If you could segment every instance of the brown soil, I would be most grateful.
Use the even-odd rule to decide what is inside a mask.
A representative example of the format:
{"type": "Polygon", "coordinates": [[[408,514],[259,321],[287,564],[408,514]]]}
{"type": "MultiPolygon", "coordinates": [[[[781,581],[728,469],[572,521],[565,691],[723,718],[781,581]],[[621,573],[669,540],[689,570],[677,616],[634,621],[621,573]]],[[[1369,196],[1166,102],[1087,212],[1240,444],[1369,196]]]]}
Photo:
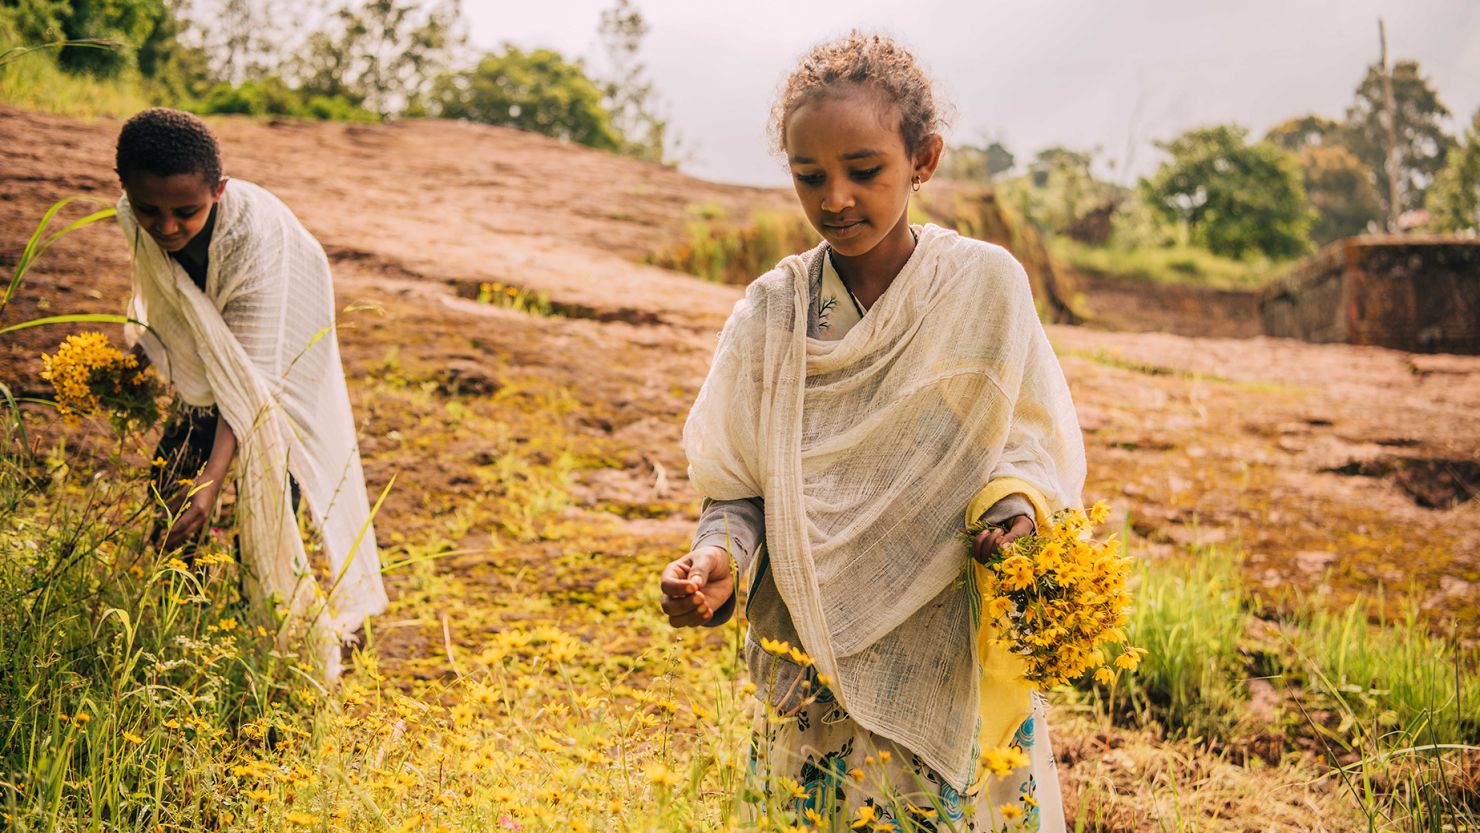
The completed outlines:
{"type": "MultiPolygon", "coordinates": [[[[347,308],[340,335],[362,434],[372,495],[395,473],[398,483],[377,525],[388,540],[452,524],[494,442],[526,442],[524,435],[499,439],[458,431],[454,416],[442,445],[409,448],[401,436],[451,402],[486,403],[520,385],[547,384],[572,402],[555,416],[607,462],[576,470],[574,490],[582,507],[624,507],[625,547],[682,553],[697,504],[678,445],[682,418],[703,377],[718,330],[740,291],[635,263],[642,254],[679,238],[692,205],[719,202],[733,218],[791,199],[781,192],[716,185],[663,169],[509,130],[419,120],[374,126],[215,120],[231,175],[258,182],[283,198],[324,244],[334,263],[338,303],[347,308]],[[470,299],[485,280],[544,292],[567,317],[536,317],[470,299]],[[372,388],[395,372],[430,402],[425,415],[385,409],[372,388]]],[[[1228,319],[1167,328],[1203,336],[1050,327],[1078,403],[1089,455],[1088,499],[1106,498],[1126,514],[1135,549],[1156,558],[1195,544],[1243,545],[1249,572],[1276,605],[1297,592],[1341,601],[1378,590],[1415,591],[1432,617],[1458,616],[1468,639],[1480,635],[1480,502],[1473,499],[1480,460],[1480,357],[1418,356],[1388,350],[1251,338],[1231,312],[1228,319]]],[[[56,199],[83,192],[113,203],[118,190],[111,171],[116,120],[85,122],[0,108],[0,265],[8,272],[43,211],[56,199]]],[[[109,223],[71,235],[40,260],[0,324],[71,312],[120,312],[130,286],[124,245],[109,223]]],[[[62,338],[59,328],[36,328],[0,339],[0,379],[18,393],[40,392],[38,353],[62,338]]],[[[1132,304],[1164,309],[1168,302],[1120,289],[1096,311],[1134,319],[1132,304]]],[[[507,555],[536,563],[548,550],[528,545],[507,555]]],[[[484,573],[470,561],[462,578],[475,587],[484,573]]]]}

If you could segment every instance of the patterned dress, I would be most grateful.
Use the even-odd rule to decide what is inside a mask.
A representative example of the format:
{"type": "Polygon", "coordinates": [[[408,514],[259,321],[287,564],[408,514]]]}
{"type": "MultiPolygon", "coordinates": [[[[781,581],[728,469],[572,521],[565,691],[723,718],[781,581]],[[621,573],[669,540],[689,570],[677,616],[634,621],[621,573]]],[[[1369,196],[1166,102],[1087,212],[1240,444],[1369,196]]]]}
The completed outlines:
{"type": "MultiPolygon", "coordinates": [[[[1043,700],[1035,694],[1033,714],[1019,726],[1012,743],[1025,753],[1029,762],[1001,777],[991,776],[973,795],[962,792],[966,785],[953,785],[906,748],[855,723],[811,668],[763,650],[760,638],[795,639],[785,607],[762,562],[746,607],[752,625],[746,648],[752,670],[764,666],[773,669],[769,679],[755,679],[762,705],[754,719],[746,807],[749,820],[775,810],[795,814],[796,822],[823,831],[875,830],[880,831],[1063,831],[1065,827],[1057,772],[1048,733],[1043,700]]],[[[814,312],[817,337],[839,341],[867,315],[826,257],[814,312]]],[[[726,544],[749,552],[762,538],[759,500],[717,502],[707,507],[694,546],[723,528],[726,544]]],[[[1029,510],[1025,503],[998,506],[986,517],[995,522],[1029,510]]],[[[716,614],[716,623],[729,619],[730,604],[716,614]]]]}

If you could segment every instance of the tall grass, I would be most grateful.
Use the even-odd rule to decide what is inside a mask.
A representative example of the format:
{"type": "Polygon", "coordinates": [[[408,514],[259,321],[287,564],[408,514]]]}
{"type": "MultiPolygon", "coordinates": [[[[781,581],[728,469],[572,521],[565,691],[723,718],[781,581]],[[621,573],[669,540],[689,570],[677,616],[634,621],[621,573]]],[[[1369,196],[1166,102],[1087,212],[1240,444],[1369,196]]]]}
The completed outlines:
{"type": "MultiPolygon", "coordinates": [[[[66,72],[57,65],[55,49],[39,49],[16,55],[0,63],[0,102],[16,107],[79,117],[116,116],[132,113],[156,103],[146,90],[136,68],[131,68],[110,79],[66,72]]],[[[6,14],[0,14],[0,54],[23,45],[12,20],[6,14]]]]}
{"type": "Polygon", "coordinates": [[[1137,673],[1125,676],[1118,686],[1109,690],[1107,704],[1110,710],[1137,725],[1155,728],[1171,736],[1228,737],[1237,722],[1246,696],[1246,659],[1240,647],[1253,619],[1236,559],[1225,550],[1209,549],[1174,563],[1142,564],[1131,619],[1127,627],[1130,643],[1146,648],[1148,653],[1137,673]]]}
{"type": "Polygon", "coordinates": [[[683,241],[648,255],[647,262],[661,267],[684,272],[716,282],[743,285],[768,271],[784,257],[810,249],[819,239],[803,216],[795,212],[761,211],[751,216],[746,223],[737,224],[727,221],[722,209],[717,211],[710,207],[700,207],[691,212],[700,215],[687,223],[683,241]]]}

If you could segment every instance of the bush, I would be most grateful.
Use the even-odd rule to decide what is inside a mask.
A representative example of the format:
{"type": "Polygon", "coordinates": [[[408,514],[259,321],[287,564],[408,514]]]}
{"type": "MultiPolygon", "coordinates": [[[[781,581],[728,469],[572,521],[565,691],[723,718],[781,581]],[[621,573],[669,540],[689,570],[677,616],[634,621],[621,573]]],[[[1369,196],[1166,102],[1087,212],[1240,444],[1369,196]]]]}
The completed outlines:
{"type": "Polygon", "coordinates": [[[340,96],[309,96],[289,86],[279,78],[270,77],[262,80],[244,82],[238,85],[220,84],[210,90],[194,109],[201,114],[234,114],[264,116],[286,116],[325,120],[376,121],[378,117],[340,96]]]}

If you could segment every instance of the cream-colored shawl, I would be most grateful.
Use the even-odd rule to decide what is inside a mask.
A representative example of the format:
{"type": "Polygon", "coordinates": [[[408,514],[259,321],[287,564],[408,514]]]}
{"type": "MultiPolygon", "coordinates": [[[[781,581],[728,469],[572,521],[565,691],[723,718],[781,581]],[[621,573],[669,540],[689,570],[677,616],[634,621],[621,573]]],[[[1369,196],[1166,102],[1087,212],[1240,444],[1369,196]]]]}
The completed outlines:
{"type": "Polygon", "coordinates": [[[979,703],[966,551],[958,537],[966,505],[992,478],[1015,477],[1036,486],[1053,510],[1079,504],[1084,475],[1083,442],[1066,381],[1037,316],[1025,271],[1007,251],[928,224],[920,230],[917,249],[883,296],[841,341],[808,338],[809,266],[822,250],[788,258],[749,287],[721,334],[714,362],[684,428],[691,479],[702,494],[719,500],[763,496],[770,567],[802,641],[850,715],[865,728],[901,743],[960,788],[971,780],[979,703]]]}
{"type": "Polygon", "coordinates": [[[348,394],[335,333],[335,309],[329,264],[321,247],[280,200],[253,183],[232,179],[219,200],[204,293],[169,255],[137,225],[126,196],[119,203],[117,216],[133,253],[133,293],[129,315],[149,327],[129,326],[127,336],[141,344],[186,404],[217,407],[238,438],[237,478],[238,518],[244,562],[259,597],[281,606],[292,624],[283,639],[308,624],[315,632],[329,677],[338,675],[338,639],[351,634],[367,616],[381,612],[387,606],[348,394]],[[327,585],[316,580],[310,569],[290,502],[289,474],[299,483],[313,521],[320,531],[332,574],[327,585]]]}

